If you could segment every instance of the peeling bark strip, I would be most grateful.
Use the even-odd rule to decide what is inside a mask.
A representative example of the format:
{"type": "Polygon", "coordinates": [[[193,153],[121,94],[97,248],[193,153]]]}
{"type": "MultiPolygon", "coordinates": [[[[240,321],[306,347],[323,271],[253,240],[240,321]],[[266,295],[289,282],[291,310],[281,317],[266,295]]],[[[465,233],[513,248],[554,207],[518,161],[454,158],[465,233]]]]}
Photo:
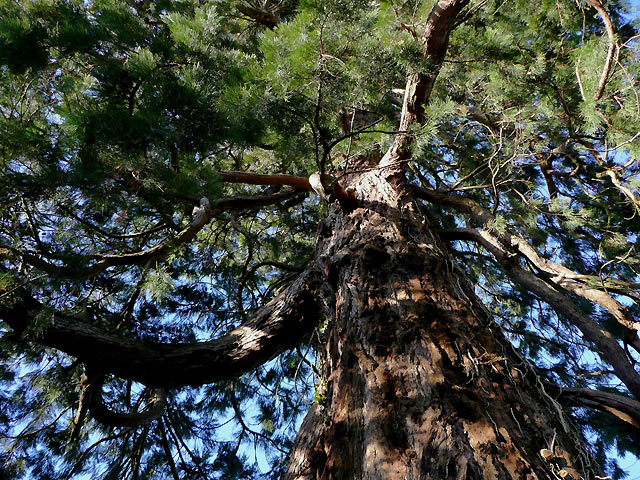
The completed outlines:
{"type": "Polygon", "coordinates": [[[559,416],[551,398],[543,395],[540,381],[517,354],[488,317],[447,252],[413,208],[412,199],[400,194],[389,181],[394,176],[379,170],[351,178],[349,185],[355,187],[360,207],[346,215],[334,204],[319,240],[318,261],[325,263],[327,298],[333,298],[326,349],[322,362],[326,367],[326,392],[304,421],[290,458],[287,480],[506,479],[556,479],[555,473],[564,468],[572,478],[593,478],[594,467],[583,464],[577,434],[559,416]],[[541,458],[539,451],[548,447],[556,435],[554,465],[541,458]]]}
{"type": "Polygon", "coordinates": [[[0,317],[18,334],[24,338],[62,351],[76,357],[96,370],[117,375],[153,387],[178,387],[188,385],[199,385],[234,378],[260,365],[282,352],[298,344],[303,337],[309,333],[318,321],[320,308],[315,297],[320,286],[320,275],[316,269],[308,269],[287,289],[278,295],[259,311],[251,320],[220,338],[200,343],[168,344],[146,342],[118,337],[96,327],[59,313],[52,313],[49,319],[36,318],[45,308],[24,290],[18,291],[16,295],[0,304],[0,317]]]}

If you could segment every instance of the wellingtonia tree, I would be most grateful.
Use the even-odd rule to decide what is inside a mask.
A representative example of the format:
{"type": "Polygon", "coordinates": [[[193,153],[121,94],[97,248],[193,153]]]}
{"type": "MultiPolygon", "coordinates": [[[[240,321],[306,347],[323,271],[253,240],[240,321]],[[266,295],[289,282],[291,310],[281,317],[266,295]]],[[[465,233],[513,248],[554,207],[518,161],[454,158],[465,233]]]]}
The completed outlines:
{"type": "Polygon", "coordinates": [[[614,453],[640,454],[640,340],[638,255],[635,247],[640,231],[640,109],[638,40],[623,1],[580,0],[528,1],[459,0],[376,2],[364,0],[4,0],[0,8],[1,117],[0,298],[2,376],[0,394],[0,478],[124,478],[447,479],[577,479],[622,478],[614,453]]]}

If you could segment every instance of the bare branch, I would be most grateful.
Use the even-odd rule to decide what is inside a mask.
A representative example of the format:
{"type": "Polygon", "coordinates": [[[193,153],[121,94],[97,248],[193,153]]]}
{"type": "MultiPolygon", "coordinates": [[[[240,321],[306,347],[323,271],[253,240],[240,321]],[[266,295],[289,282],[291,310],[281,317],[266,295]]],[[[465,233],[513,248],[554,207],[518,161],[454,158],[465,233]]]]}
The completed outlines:
{"type": "MultiPolygon", "coordinates": [[[[233,171],[234,172],[217,172],[223,182],[252,184],[261,185],[287,185],[292,187],[296,190],[308,190],[315,191],[310,182],[309,178],[283,174],[273,174],[275,175],[253,173],[233,171]]],[[[326,189],[329,196],[328,201],[337,200],[345,211],[349,211],[355,208],[355,195],[351,192],[346,191],[337,180],[326,175],[327,182],[326,189]]]]}
{"type": "Polygon", "coordinates": [[[223,182],[232,183],[241,183],[259,185],[286,185],[301,190],[313,190],[307,177],[302,177],[284,174],[263,174],[247,172],[233,171],[222,171],[217,173],[223,182]]]}

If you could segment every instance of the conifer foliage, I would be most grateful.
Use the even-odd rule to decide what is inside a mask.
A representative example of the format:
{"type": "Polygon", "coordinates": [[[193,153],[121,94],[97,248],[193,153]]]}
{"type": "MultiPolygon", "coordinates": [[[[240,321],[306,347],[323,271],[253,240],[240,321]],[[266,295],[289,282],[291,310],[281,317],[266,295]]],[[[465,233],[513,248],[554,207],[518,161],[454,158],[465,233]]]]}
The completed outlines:
{"type": "Polygon", "coordinates": [[[625,0],[379,0],[1,0],[0,11],[0,478],[208,479],[511,478],[623,478],[616,454],[640,455],[640,253],[640,42],[625,0]],[[480,452],[451,462],[438,464],[447,443],[480,452]],[[393,412],[378,411],[379,430],[365,419],[378,394],[393,412]],[[407,352],[426,373],[411,380],[405,373],[407,352]],[[497,397],[472,415],[475,400],[497,397]],[[512,441],[519,460],[506,461],[512,441]],[[501,459],[483,465],[483,454],[501,459]]]}

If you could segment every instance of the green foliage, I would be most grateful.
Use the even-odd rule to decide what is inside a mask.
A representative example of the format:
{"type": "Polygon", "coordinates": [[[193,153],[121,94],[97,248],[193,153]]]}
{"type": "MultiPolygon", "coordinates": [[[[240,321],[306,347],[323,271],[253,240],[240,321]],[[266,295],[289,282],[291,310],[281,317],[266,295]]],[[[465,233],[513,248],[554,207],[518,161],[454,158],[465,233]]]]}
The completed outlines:
{"type": "MultiPolygon", "coordinates": [[[[214,207],[219,198],[275,193],[272,187],[222,184],[218,172],[224,169],[309,176],[325,159],[328,172],[339,174],[351,158],[386,150],[397,127],[407,72],[434,73],[437,65],[425,59],[419,37],[434,3],[349,0],[263,1],[281,23],[272,29],[240,13],[245,1],[154,0],[5,0],[0,5],[0,302],[16,285],[26,285],[45,306],[30,331],[35,337],[57,312],[78,316],[114,334],[150,341],[185,342],[215,338],[238,326],[295,276],[275,264],[303,267],[314,255],[317,227],[327,206],[316,198],[297,198],[263,208],[218,215],[185,246],[171,242],[189,224],[194,206],[205,196],[214,207]],[[142,252],[164,243],[171,252],[161,260],[113,268],[87,279],[83,272],[105,255],[142,252]],[[350,122],[367,132],[344,134],[350,122]],[[23,261],[24,252],[42,261],[23,261]]],[[[452,32],[446,61],[440,66],[423,125],[412,127],[412,181],[474,200],[494,213],[495,220],[485,226],[492,233],[521,235],[546,256],[591,279],[589,285],[629,294],[615,279],[638,283],[640,111],[638,46],[621,2],[608,2],[620,47],[602,98],[595,98],[610,43],[597,12],[571,0],[489,2],[472,4],[473,14],[452,32]]],[[[87,419],[76,443],[68,445],[79,398],[82,367],[71,358],[48,349],[25,346],[9,329],[0,331],[0,478],[171,478],[174,467],[179,478],[278,478],[307,402],[326,403],[326,382],[313,376],[317,339],[277,358],[237,381],[171,391],[163,420],[146,426],[110,428],[87,419]],[[268,472],[255,466],[254,450],[266,460],[268,472]]],[[[467,242],[455,242],[463,266],[501,327],[546,379],[568,386],[613,389],[617,380],[595,350],[570,323],[531,294],[508,283],[486,252],[467,242]]],[[[632,428],[605,415],[576,410],[573,418],[597,441],[595,451],[606,462],[612,449],[639,455],[632,428]]],[[[128,410],[147,399],[145,387],[110,376],[105,387],[106,402],[115,410],[128,410]]],[[[434,224],[448,228],[471,226],[469,217],[436,203],[425,206],[434,224]]],[[[604,310],[573,297],[587,313],[619,337],[624,333],[604,310]]],[[[608,469],[615,478],[621,473],[611,461],[608,469]]],[[[525,269],[536,267],[515,259],[525,269]]]]}

